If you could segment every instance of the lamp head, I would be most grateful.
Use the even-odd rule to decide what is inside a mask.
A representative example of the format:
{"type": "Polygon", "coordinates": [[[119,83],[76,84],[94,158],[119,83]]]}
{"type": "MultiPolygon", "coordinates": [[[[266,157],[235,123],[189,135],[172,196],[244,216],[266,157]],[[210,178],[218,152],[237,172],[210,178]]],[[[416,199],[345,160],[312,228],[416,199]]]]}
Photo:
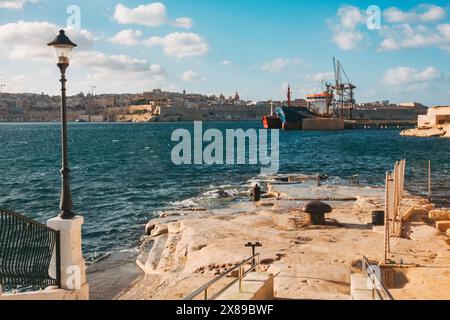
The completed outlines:
{"type": "Polygon", "coordinates": [[[57,64],[64,64],[69,65],[70,58],[72,50],[77,46],[77,45],[70,40],[66,35],[64,30],[60,30],[58,36],[51,42],[47,44],[48,46],[52,47],[55,57],[57,64]]]}

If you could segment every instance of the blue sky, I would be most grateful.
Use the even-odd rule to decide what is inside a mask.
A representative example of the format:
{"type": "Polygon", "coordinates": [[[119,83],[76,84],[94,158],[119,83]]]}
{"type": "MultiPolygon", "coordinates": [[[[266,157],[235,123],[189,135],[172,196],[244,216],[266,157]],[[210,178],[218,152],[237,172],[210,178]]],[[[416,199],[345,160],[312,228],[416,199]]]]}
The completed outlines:
{"type": "Polygon", "coordinates": [[[98,93],[140,92],[160,88],[169,90],[232,95],[236,90],[247,100],[282,99],[287,83],[291,83],[295,97],[303,98],[307,93],[318,91],[322,81],[332,80],[332,57],[336,56],[342,63],[348,75],[358,88],[357,97],[359,102],[388,99],[395,102],[418,101],[431,105],[450,103],[450,36],[449,1],[420,2],[412,1],[396,1],[395,6],[389,1],[285,1],[259,0],[234,1],[204,0],[172,0],[156,2],[138,0],[128,1],[92,1],[0,0],[0,82],[7,85],[5,90],[11,92],[44,92],[56,95],[58,72],[51,59],[51,53],[44,45],[54,36],[57,29],[67,26],[67,9],[71,4],[80,7],[80,31],[76,26],[68,29],[68,34],[78,43],[69,72],[69,94],[87,91],[90,84],[96,85],[98,93]],[[368,30],[366,11],[369,5],[377,5],[381,11],[380,29],[368,30]]]}

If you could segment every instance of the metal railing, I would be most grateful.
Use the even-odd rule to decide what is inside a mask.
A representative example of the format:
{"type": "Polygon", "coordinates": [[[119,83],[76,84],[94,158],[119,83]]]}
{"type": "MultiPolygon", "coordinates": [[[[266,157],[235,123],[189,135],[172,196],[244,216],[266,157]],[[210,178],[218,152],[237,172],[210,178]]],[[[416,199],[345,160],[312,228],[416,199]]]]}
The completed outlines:
{"type": "Polygon", "coordinates": [[[400,209],[404,197],[405,189],[406,160],[402,160],[395,163],[393,172],[386,172],[385,189],[385,228],[384,251],[384,260],[387,261],[388,255],[390,252],[390,244],[391,236],[400,236],[401,234],[403,222],[403,218],[401,214],[400,209]]]}
{"type": "Polygon", "coordinates": [[[242,292],[242,281],[250,272],[257,271],[260,265],[260,253],[257,253],[239,264],[230,269],[204,285],[183,299],[184,300],[192,300],[201,294],[203,294],[204,300],[214,300],[224,292],[236,283],[239,282],[239,291],[242,292]],[[239,270],[239,276],[220,290],[214,294],[208,298],[208,292],[211,286],[218,282],[220,280],[231,274],[234,270],[239,270]],[[252,262],[252,266],[246,271],[244,271],[244,266],[252,262]]]}
{"type": "Polygon", "coordinates": [[[376,271],[365,256],[363,256],[362,261],[362,273],[367,276],[370,282],[368,285],[372,291],[372,300],[394,300],[394,298],[386,287],[381,279],[381,275],[376,271]]]}
{"type": "Polygon", "coordinates": [[[49,286],[61,286],[60,255],[60,232],[50,228],[33,220],[11,211],[0,208],[0,285],[4,288],[15,288],[20,287],[43,288],[49,286]],[[55,269],[50,271],[52,265],[55,269]],[[49,274],[54,273],[54,278],[49,274]]]}

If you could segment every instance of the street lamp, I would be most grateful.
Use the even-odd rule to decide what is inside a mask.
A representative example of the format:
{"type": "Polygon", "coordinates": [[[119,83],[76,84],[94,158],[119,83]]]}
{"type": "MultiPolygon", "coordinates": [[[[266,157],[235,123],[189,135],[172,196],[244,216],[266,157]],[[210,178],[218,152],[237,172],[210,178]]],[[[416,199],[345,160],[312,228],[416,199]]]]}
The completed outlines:
{"type": "Polygon", "coordinates": [[[60,30],[58,36],[51,42],[47,44],[52,48],[55,55],[56,61],[61,73],[61,128],[62,150],[62,163],[61,176],[62,182],[60,206],[60,218],[65,219],[71,219],[75,217],[75,215],[72,211],[72,200],[70,188],[70,170],[68,164],[67,120],[66,89],[66,81],[65,73],[69,65],[70,56],[72,51],[77,45],[70,40],[65,34],[65,30],[60,30]]]}

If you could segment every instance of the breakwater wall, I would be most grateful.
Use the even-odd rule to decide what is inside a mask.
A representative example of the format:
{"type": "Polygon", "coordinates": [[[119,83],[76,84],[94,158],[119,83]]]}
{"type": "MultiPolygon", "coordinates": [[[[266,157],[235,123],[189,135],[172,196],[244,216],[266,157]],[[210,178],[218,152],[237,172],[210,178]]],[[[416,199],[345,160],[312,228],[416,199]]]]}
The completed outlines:
{"type": "Polygon", "coordinates": [[[193,121],[222,121],[245,120],[261,120],[263,116],[271,113],[270,106],[261,105],[263,106],[254,105],[256,106],[240,105],[212,105],[199,108],[191,108],[182,106],[160,107],[159,117],[155,118],[155,121],[168,122],[193,121]]]}

